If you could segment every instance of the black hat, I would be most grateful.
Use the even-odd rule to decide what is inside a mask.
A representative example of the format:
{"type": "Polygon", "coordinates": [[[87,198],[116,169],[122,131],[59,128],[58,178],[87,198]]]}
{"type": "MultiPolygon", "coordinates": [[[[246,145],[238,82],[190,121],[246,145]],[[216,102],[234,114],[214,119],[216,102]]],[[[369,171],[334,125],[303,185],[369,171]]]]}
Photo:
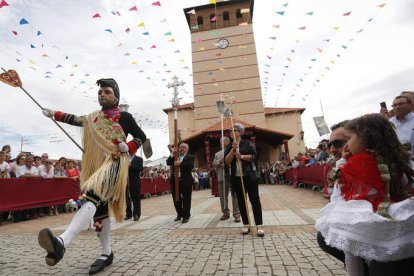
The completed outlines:
{"type": "Polygon", "coordinates": [[[120,97],[120,93],[119,88],[117,83],[114,79],[110,78],[104,78],[97,80],[96,84],[101,87],[110,87],[113,89],[116,99],[117,97],[117,102],[116,104],[120,103],[119,102],[120,97]]]}

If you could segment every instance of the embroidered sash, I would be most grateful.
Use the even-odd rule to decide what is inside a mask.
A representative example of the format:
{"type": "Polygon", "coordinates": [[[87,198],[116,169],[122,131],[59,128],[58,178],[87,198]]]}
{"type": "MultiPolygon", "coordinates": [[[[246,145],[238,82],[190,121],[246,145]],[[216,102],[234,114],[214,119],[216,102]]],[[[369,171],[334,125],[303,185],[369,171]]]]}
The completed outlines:
{"type": "Polygon", "coordinates": [[[117,222],[121,222],[125,216],[126,203],[125,192],[128,179],[128,169],[129,163],[127,154],[119,154],[116,141],[125,141],[126,139],[124,132],[118,122],[119,114],[112,117],[108,116],[102,111],[97,111],[85,116],[83,122],[83,133],[84,153],[82,159],[82,180],[81,189],[85,192],[92,191],[104,201],[108,201],[109,206],[113,213],[117,222]]]}

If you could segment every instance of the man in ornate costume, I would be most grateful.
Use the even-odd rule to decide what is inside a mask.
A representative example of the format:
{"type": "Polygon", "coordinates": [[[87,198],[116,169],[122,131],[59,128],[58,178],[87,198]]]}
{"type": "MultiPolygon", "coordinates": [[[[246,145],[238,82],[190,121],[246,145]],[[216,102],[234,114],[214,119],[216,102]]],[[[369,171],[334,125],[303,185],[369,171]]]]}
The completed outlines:
{"type": "Polygon", "coordinates": [[[43,109],[43,114],[48,117],[53,117],[57,121],[83,127],[83,142],[84,150],[82,161],[81,189],[84,194],[82,196],[84,203],[81,208],[73,218],[67,230],[58,237],[54,236],[48,228],[43,229],[39,232],[38,239],[40,246],[47,251],[46,263],[51,266],[56,265],[62,258],[69,243],[85,228],[93,217],[97,231],[100,231],[99,237],[103,252],[101,256],[91,266],[90,275],[96,274],[112,263],[114,256],[110,246],[110,227],[109,208],[118,223],[124,220],[125,212],[126,190],[128,179],[129,158],[128,154],[135,153],[139,147],[146,139],[144,132],[139,128],[131,114],[120,110],[118,106],[120,96],[119,87],[114,79],[101,79],[96,82],[99,87],[98,100],[102,109],[81,117],[48,109],[43,109]],[[127,134],[131,135],[135,138],[126,144],[127,134]]]}

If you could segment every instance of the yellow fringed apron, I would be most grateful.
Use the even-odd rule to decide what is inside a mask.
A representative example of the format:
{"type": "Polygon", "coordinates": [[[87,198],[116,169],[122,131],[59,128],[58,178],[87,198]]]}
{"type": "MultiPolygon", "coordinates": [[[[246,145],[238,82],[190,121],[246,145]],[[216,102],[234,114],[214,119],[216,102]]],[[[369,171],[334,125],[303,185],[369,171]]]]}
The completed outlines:
{"type": "Polygon", "coordinates": [[[107,117],[103,111],[96,111],[83,117],[83,137],[84,153],[82,159],[81,188],[83,192],[92,191],[104,201],[108,201],[108,205],[114,216],[117,222],[122,222],[124,218],[126,209],[126,190],[128,178],[128,174],[129,160],[127,154],[119,154],[118,146],[113,143],[114,140],[125,141],[126,137],[119,123],[111,118],[107,117]],[[114,159],[112,155],[119,155],[119,158],[114,159]]]}

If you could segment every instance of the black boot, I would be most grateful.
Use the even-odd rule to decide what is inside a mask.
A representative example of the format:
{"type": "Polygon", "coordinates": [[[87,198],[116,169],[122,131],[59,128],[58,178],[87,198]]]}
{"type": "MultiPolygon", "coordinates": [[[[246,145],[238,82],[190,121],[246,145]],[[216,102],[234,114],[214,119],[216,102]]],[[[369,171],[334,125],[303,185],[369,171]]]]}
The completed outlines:
{"type": "Polygon", "coordinates": [[[100,255],[107,258],[106,260],[98,259],[92,264],[90,269],[89,271],[89,275],[94,275],[104,270],[104,268],[112,264],[114,256],[113,252],[111,250],[111,254],[109,256],[104,254],[100,255]]]}
{"type": "Polygon", "coordinates": [[[53,236],[52,232],[48,228],[44,228],[39,232],[38,237],[38,241],[40,246],[46,250],[48,254],[45,258],[47,265],[52,266],[56,265],[63,257],[65,250],[63,243],[63,240],[61,243],[57,238],[53,236]]]}

